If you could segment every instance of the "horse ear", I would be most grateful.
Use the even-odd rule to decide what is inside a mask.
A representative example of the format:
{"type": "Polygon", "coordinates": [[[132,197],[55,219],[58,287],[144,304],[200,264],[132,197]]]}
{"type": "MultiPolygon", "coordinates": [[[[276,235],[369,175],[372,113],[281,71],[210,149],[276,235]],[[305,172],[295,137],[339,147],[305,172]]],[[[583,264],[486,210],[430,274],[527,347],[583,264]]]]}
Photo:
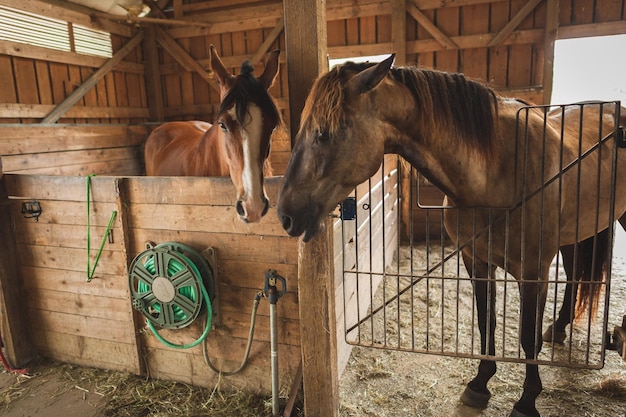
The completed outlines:
{"type": "Polygon", "coordinates": [[[218,82],[222,88],[228,88],[229,81],[233,78],[232,74],[226,69],[218,54],[214,45],[210,45],[210,68],[213,72],[218,82]]]}
{"type": "Polygon", "coordinates": [[[372,89],[378,85],[388,73],[395,59],[395,52],[381,62],[360,72],[351,79],[348,84],[350,89],[358,94],[364,93],[372,89]]]}
{"type": "Polygon", "coordinates": [[[279,59],[280,50],[275,50],[270,53],[266,61],[264,71],[258,78],[260,82],[265,88],[265,89],[269,89],[275,80],[279,70],[279,59]]]}

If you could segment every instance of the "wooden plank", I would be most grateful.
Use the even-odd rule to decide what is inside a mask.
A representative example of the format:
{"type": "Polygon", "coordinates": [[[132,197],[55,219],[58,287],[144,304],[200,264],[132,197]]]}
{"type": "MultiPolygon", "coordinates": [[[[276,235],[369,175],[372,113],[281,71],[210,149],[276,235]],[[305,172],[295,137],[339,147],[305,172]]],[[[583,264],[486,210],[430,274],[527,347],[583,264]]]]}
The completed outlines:
{"type": "MultiPolygon", "coordinates": [[[[85,248],[59,248],[47,246],[18,245],[18,250],[20,257],[21,264],[25,266],[55,269],[73,271],[84,271],[86,276],[87,253],[85,248]]],[[[101,255],[94,279],[97,279],[100,270],[105,274],[110,275],[126,276],[127,272],[127,266],[125,265],[123,253],[119,252],[106,250],[106,246],[101,255]]],[[[98,248],[92,248],[91,258],[95,258],[98,248]]]]}
{"type": "MultiPolygon", "coordinates": [[[[85,295],[80,293],[70,293],[29,287],[27,293],[29,308],[38,310],[76,315],[92,318],[99,318],[116,321],[127,322],[131,313],[129,299],[127,298],[113,298],[106,295],[104,296],[85,295]]],[[[84,283],[85,286],[91,283],[84,283]]]]}
{"type": "MultiPolygon", "coordinates": [[[[131,231],[133,239],[131,248],[128,252],[132,255],[142,252],[145,248],[145,243],[151,241],[158,243],[170,241],[178,241],[195,248],[201,248],[214,247],[218,253],[218,259],[245,262],[257,262],[262,265],[281,264],[293,265],[297,264],[297,252],[292,250],[294,243],[284,237],[279,237],[227,234],[219,233],[189,232],[170,230],[135,229],[131,231]],[[247,249],[242,251],[242,247],[247,249]]],[[[236,281],[237,275],[229,279],[236,281]]]]}
{"type": "MultiPolygon", "coordinates": [[[[16,218],[15,225],[16,234],[18,243],[25,244],[46,246],[78,248],[85,248],[87,241],[87,233],[85,225],[66,225],[44,222],[34,222],[29,219],[23,219],[16,218]]],[[[99,247],[102,239],[106,231],[106,226],[91,226],[91,247],[99,247]]],[[[113,241],[108,241],[107,246],[107,250],[114,250],[123,251],[124,247],[118,234],[121,231],[113,229],[113,241]]],[[[15,212],[19,211],[14,209],[15,212]]]]}
{"type": "Polygon", "coordinates": [[[34,330],[33,333],[43,330],[54,329],[54,331],[66,335],[81,336],[87,339],[95,339],[105,341],[115,342],[121,344],[131,344],[134,339],[134,331],[126,322],[95,317],[88,317],[70,313],[63,313],[30,309],[31,324],[34,330]]]}
{"type": "Polygon", "coordinates": [[[134,159],[138,156],[136,147],[121,147],[117,148],[109,148],[80,150],[32,154],[28,154],[8,155],[3,158],[3,162],[6,172],[28,171],[32,171],[36,169],[56,167],[67,165],[75,165],[79,164],[83,166],[88,170],[89,164],[101,161],[109,161],[134,159]]]}
{"type": "MultiPolygon", "coordinates": [[[[93,106],[77,106],[73,107],[66,112],[65,117],[70,118],[99,118],[103,119],[118,118],[147,118],[149,115],[149,110],[143,107],[116,107],[98,106],[97,104],[93,106]]],[[[43,118],[48,114],[54,110],[56,106],[48,104],[32,104],[10,103],[0,103],[0,118],[22,117],[35,118],[43,118]]]]}
{"type": "Polygon", "coordinates": [[[79,292],[84,295],[104,296],[112,298],[126,298],[128,294],[128,281],[117,275],[108,275],[100,274],[98,279],[92,281],[87,284],[85,271],[71,271],[37,267],[25,266],[21,266],[22,275],[25,277],[24,282],[25,288],[29,291],[37,290],[40,291],[57,291],[70,293],[74,294],[79,292]]]}
{"type": "Polygon", "coordinates": [[[30,124],[32,125],[0,125],[0,155],[12,155],[51,152],[57,152],[65,150],[75,150],[112,148],[125,146],[130,147],[137,146],[143,143],[147,135],[145,127],[139,126],[134,127],[128,126],[106,126],[100,125],[66,126],[44,127],[40,125],[30,124]]]}
{"type": "Polygon", "coordinates": [[[21,170],[12,171],[12,173],[19,174],[42,175],[67,176],[75,176],[79,175],[84,176],[92,174],[101,175],[124,176],[140,175],[145,174],[145,170],[142,164],[138,160],[138,155],[130,155],[129,159],[110,160],[106,161],[101,160],[91,161],[87,164],[83,163],[58,166],[53,166],[42,168],[28,168],[21,170]]]}
{"type": "Polygon", "coordinates": [[[42,123],[54,123],[60,118],[90,90],[107,73],[140,43],[143,38],[143,31],[139,31],[134,37],[130,39],[126,45],[120,49],[101,67],[87,80],[77,89],[71,94],[49,114],[43,119],[42,123]]]}
{"type": "Polygon", "coordinates": [[[0,174],[0,232],[2,236],[0,243],[0,319],[2,338],[6,356],[10,364],[15,367],[21,367],[35,357],[35,353],[33,347],[28,315],[25,302],[26,294],[18,262],[18,251],[12,226],[12,218],[6,183],[0,174]]]}
{"type": "Polygon", "coordinates": [[[38,351],[45,356],[65,363],[69,363],[96,368],[138,373],[136,365],[132,360],[133,345],[129,344],[85,337],[80,335],[72,335],[48,329],[37,329],[34,335],[34,344],[38,351]]]}

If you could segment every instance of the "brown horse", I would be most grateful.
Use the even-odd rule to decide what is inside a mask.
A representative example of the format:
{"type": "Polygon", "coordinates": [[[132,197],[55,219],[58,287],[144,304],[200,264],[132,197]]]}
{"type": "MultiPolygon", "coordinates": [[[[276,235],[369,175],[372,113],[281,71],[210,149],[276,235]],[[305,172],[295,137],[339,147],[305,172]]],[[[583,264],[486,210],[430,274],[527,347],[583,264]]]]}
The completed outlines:
{"type": "Polygon", "coordinates": [[[410,68],[391,68],[393,56],[378,64],[346,64],[336,67],[316,80],[305,104],[299,130],[278,199],[278,216],[285,230],[308,241],[317,233],[321,219],[334,209],[345,196],[377,171],[385,153],[398,153],[447,195],[445,205],[456,206],[456,210],[446,210],[445,225],[448,233],[461,249],[466,269],[473,278],[481,339],[481,359],[477,375],[467,386],[461,398],[466,405],[484,407],[491,396],[486,384],[496,371],[495,356],[495,269],[499,266],[518,279],[520,293],[521,345],[525,353],[526,377],[521,398],[514,406],[511,417],[540,416],[534,404],[542,389],[536,357],[541,349],[541,328],[550,265],[559,248],[585,239],[605,229],[626,211],[626,182],[618,181],[614,194],[610,179],[615,163],[626,169],[626,154],[616,149],[615,116],[594,106],[584,111],[585,124],[580,123],[576,109],[566,109],[561,116],[564,128],[535,109],[526,110],[520,101],[498,97],[493,90],[462,75],[410,68]],[[563,169],[581,156],[579,145],[583,152],[595,148],[570,170],[563,169]],[[599,142],[598,130],[608,137],[599,142]]]}
{"type": "Polygon", "coordinates": [[[277,75],[279,50],[273,51],[268,58],[263,72],[258,78],[254,76],[252,64],[243,62],[239,76],[234,76],[226,69],[212,44],[210,50],[210,66],[220,86],[221,103],[216,118],[217,122],[213,125],[200,121],[181,121],[165,123],[157,128],[149,135],[145,147],[146,174],[150,176],[230,176],[237,190],[236,209],[241,219],[247,222],[257,222],[266,214],[269,204],[264,187],[264,176],[273,175],[269,159],[271,136],[275,134],[285,134],[280,113],[268,91],[277,75]]]}

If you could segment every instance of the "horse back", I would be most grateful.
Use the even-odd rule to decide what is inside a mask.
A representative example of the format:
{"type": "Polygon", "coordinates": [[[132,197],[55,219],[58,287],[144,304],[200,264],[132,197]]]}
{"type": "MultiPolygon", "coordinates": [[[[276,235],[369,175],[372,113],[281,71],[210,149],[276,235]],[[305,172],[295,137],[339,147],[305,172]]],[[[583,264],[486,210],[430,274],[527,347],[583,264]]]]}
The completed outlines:
{"type": "Polygon", "coordinates": [[[151,176],[219,176],[228,175],[228,167],[224,153],[218,143],[218,138],[215,130],[211,129],[212,124],[200,121],[181,121],[165,123],[153,130],[147,139],[144,152],[146,171],[146,175],[151,176]]]}

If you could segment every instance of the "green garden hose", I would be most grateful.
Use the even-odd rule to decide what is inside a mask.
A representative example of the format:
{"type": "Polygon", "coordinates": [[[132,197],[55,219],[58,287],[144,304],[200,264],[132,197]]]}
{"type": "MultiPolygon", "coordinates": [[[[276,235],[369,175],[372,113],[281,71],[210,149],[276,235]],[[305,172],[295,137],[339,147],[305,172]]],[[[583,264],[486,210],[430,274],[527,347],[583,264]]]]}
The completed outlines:
{"type": "Polygon", "coordinates": [[[142,312],[146,317],[148,326],[159,342],[171,348],[186,349],[196,346],[206,339],[211,327],[212,311],[210,296],[206,289],[199,269],[187,256],[179,252],[164,248],[160,245],[138,255],[132,263],[130,276],[134,307],[142,312]],[[197,315],[202,304],[200,293],[205,302],[207,313],[206,325],[201,336],[193,342],[188,344],[175,344],[162,337],[155,326],[179,328],[191,323],[197,315]],[[159,279],[170,282],[171,299],[164,301],[158,298],[155,287],[159,279]]]}

